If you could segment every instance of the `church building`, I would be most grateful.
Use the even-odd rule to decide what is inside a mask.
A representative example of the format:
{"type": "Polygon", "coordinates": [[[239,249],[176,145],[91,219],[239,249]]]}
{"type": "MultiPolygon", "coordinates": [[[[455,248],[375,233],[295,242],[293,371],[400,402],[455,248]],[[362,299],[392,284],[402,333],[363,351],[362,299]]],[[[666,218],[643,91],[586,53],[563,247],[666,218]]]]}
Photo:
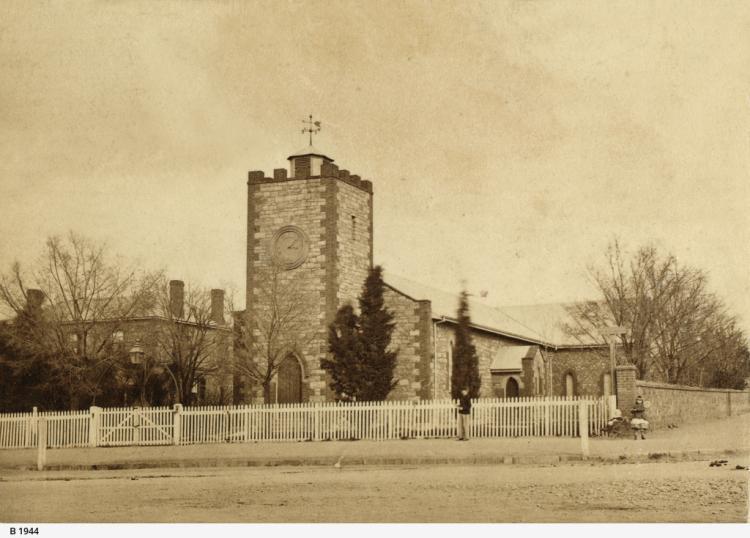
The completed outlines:
{"type": "MultiPolygon", "coordinates": [[[[327,331],[339,307],[348,302],[355,305],[373,260],[373,183],[334,164],[334,159],[311,146],[288,157],[289,167],[276,169],[270,177],[261,171],[248,172],[246,315],[257,320],[269,312],[268,282],[272,281],[276,293],[288,292],[305,299],[306,321],[277,373],[272,402],[332,401],[334,397],[328,386],[327,374],[319,365],[328,352],[327,331]]],[[[598,341],[570,337],[563,327],[570,317],[567,306],[559,304],[503,308],[491,307],[477,300],[469,300],[473,341],[478,351],[482,398],[551,395],[599,395],[612,393],[608,350],[598,341]]],[[[395,315],[395,326],[391,346],[399,351],[394,387],[388,399],[440,399],[450,397],[450,380],[458,296],[391,273],[389,266],[384,272],[386,306],[395,315]]],[[[257,386],[241,396],[246,401],[259,399],[257,386]]]]}

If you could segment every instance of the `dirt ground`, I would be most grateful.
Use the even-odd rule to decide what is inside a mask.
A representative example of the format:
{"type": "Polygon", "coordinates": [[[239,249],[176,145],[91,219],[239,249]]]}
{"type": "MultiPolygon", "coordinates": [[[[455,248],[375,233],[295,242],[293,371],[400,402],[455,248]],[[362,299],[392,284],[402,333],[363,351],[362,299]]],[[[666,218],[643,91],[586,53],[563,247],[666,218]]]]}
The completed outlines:
{"type": "Polygon", "coordinates": [[[579,464],[539,467],[512,465],[483,466],[357,467],[328,468],[312,467],[122,471],[93,471],[40,473],[5,471],[0,478],[0,522],[233,522],[256,523],[281,522],[742,522],[747,522],[749,471],[734,470],[734,460],[726,467],[710,468],[707,462],[600,465],[579,464]]]}

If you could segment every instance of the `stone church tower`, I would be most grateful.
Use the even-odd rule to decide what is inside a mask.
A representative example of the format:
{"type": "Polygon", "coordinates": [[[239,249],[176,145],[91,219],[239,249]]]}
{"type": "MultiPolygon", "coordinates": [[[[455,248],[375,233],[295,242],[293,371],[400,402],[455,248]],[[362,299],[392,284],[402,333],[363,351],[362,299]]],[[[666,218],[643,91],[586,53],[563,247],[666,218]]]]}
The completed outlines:
{"type": "MultiPolygon", "coordinates": [[[[347,301],[355,303],[372,262],[373,247],[372,202],[372,183],[337,167],[332,158],[310,146],[288,157],[290,169],[275,169],[271,178],[260,171],[249,171],[248,187],[247,260],[246,305],[248,317],[267,325],[271,303],[277,295],[284,301],[300,300],[305,320],[303,333],[290,342],[272,390],[271,402],[323,401],[332,399],[320,362],[327,352],[327,328],[339,307],[347,301]]],[[[257,331],[251,338],[265,338],[257,331]]]]}

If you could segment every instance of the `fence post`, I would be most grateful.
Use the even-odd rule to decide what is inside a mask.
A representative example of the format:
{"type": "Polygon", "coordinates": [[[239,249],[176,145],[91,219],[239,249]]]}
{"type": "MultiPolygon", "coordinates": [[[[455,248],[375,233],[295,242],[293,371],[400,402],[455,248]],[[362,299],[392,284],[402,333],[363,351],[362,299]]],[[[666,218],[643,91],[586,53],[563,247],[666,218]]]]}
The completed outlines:
{"type": "Polygon", "coordinates": [[[95,406],[90,407],[89,426],[89,447],[97,447],[98,445],[99,432],[100,428],[100,423],[102,408],[95,406]]]}
{"type": "Polygon", "coordinates": [[[38,421],[37,452],[37,471],[43,471],[46,463],[47,434],[47,420],[41,417],[38,421]]]}
{"type": "Polygon", "coordinates": [[[727,403],[728,413],[728,417],[731,417],[732,415],[732,409],[731,396],[731,392],[727,391],[727,403]]]}
{"type": "Polygon", "coordinates": [[[131,421],[133,429],[133,445],[137,446],[140,444],[141,436],[140,428],[141,424],[140,407],[133,407],[131,414],[131,421]]]}
{"type": "Polygon", "coordinates": [[[26,429],[25,434],[25,446],[28,447],[32,446],[33,438],[33,431],[37,429],[38,414],[38,410],[35,405],[32,410],[32,416],[28,420],[26,429]]]}
{"type": "Polygon", "coordinates": [[[394,433],[393,404],[389,404],[388,408],[387,421],[388,426],[387,439],[394,439],[394,433]]]}
{"type": "Polygon", "coordinates": [[[608,396],[608,419],[614,416],[615,412],[617,408],[617,398],[615,394],[612,394],[608,396]]]}
{"type": "Polygon", "coordinates": [[[183,405],[179,403],[173,405],[173,445],[179,445],[181,441],[181,416],[183,405]]]}
{"type": "Polygon", "coordinates": [[[544,436],[550,436],[551,434],[550,430],[551,414],[551,408],[549,399],[545,399],[544,420],[544,436]]]}
{"type": "Polygon", "coordinates": [[[581,401],[578,406],[579,424],[579,433],[581,440],[581,449],[584,460],[589,456],[589,442],[588,407],[586,401],[581,401]]]}
{"type": "Polygon", "coordinates": [[[314,423],[313,440],[317,441],[321,441],[320,420],[320,406],[318,402],[315,402],[313,410],[314,416],[314,423]]]}
{"type": "Polygon", "coordinates": [[[225,411],[224,429],[223,434],[224,442],[229,442],[230,430],[231,432],[230,423],[230,412],[227,408],[225,411]]]}

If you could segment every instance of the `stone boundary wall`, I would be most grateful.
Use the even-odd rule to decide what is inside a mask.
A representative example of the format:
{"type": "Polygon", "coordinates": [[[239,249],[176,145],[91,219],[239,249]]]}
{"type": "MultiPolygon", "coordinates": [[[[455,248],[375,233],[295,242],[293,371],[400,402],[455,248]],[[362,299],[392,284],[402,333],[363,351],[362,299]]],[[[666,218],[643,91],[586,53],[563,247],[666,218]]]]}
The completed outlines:
{"type": "Polygon", "coordinates": [[[671,424],[693,423],[722,418],[739,414],[750,412],[750,390],[741,391],[728,389],[715,389],[684,386],[636,380],[636,393],[641,395],[650,405],[646,412],[646,418],[654,428],[664,428],[671,424]]]}

